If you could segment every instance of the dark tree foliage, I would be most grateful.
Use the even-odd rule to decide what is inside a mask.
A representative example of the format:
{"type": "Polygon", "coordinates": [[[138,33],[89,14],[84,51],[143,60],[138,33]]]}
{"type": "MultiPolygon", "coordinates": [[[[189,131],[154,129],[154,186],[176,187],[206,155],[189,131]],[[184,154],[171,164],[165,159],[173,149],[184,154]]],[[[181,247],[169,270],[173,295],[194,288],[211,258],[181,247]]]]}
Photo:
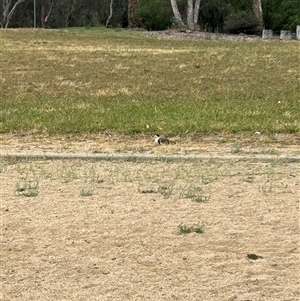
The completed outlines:
{"type": "MultiPolygon", "coordinates": [[[[59,28],[77,26],[94,26],[105,25],[110,12],[110,0],[36,0],[36,21],[37,27],[59,28]],[[49,11],[50,3],[54,3],[47,22],[45,22],[45,17],[49,11]]],[[[199,23],[201,30],[223,32],[223,31],[232,32],[258,33],[262,29],[256,26],[256,20],[252,12],[252,0],[201,0],[199,19],[199,23]]],[[[262,0],[263,16],[266,29],[273,29],[276,33],[282,29],[286,29],[295,31],[297,25],[300,25],[300,0],[262,0]]],[[[140,0],[140,7],[137,12],[137,18],[142,20],[141,25],[149,30],[162,30],[170,27],[173,14],[171,9],[170,0],[140,0]]],[[[9,22],[9,27],[33,27],[34,23],[34,17],[33,8],[34,0],[26,0],[18,6],[9,22]]],[[[128,0],[114,0],[113,5],[113,14],[109,24],[114,27],[128,27],[128,0]]],[[[179,10],[184,20],[185,21],[187,5],[187,0],[177,0],[179,10]]],[[[4,8],[2,4],[0,7],[0,14],[2,18],[4,8]]]]}
{"type": "Polygon", "coordinates": [[[266,29],[272,29],[276,32],[278,32],[282,29],[291,30],[295,31],[297,25],[300,25],[300,0],[265,0],[262,2],[263,8],[263,15],[266,29]]]}
{"type": "Polygon", "coordinates": [[[232,9],[229,3],[223,0],[202,0],[201,2],[201,6],[199,16],[199,23],[201,30],[212,32],[222,32],[223,30],[224,22],[225,18],[229,15],[232,10],[232,9]]]}
{"type": "MultiPolygon", "coordinates": [[[[77,26],[95,26],[104,25],[109,15],[109,8],[110,0],[55,0],[55,5],[54,5],[50,16],[46,26],[52,28],[59,28],[77,26]]],[[[34,21],[34,15],[33,11],[34,4],[34,0],[27,0],[19,5],[11,19],[10,23],[10,27],[33,27],[34,21]]],[[[113,8],[114,12],[110,22],[111,25],[115,27],[127,27],[127,0],[114,0],[113,8]]],[[[48,0],[36,0],[37,27],[43,27],[42,21],[43,9],[43,2],[48,0]]],[[[1,5],[0,9],[1,17],[3,13],[3,8],[1,5]]]]}
{"type": "MultiPolygon", "coordinates": [[[[9,23],[9,27],[33,27],[33,1],[25,1],[21,3],[20,3],[12,17],[9,23]]],[[[1,10],[1,14],[2,16],[2,12],[1,10]]]]}
{"type": "Polygon", "coordinates": [[[251,11],[252,9],[252,0],[229,0],[231,1],[227,1],[230,5],[233,11],[236,13],[240,11],[251,11]]]}
{"type": "Polygon", "coordinates": [[[225,19],[224,26],[224,31],[230,33],[237,34],[241,33],[248,34],[257,34],[261,32],[262,28],[260,27],[260,23],[256,16],[251,12],[243,11],[241,11],[230,15],[225,19]]]}
{"type": "Polygon", "coordinates": [[[144,26],[147,30],[163,30],[171,26],[171,21],[173,14],[170,3],[170,0],[151,0],[153,1],[145,0],[141,0],[139,9],[137,13],[138,17],[141,19],[144,26]]]}

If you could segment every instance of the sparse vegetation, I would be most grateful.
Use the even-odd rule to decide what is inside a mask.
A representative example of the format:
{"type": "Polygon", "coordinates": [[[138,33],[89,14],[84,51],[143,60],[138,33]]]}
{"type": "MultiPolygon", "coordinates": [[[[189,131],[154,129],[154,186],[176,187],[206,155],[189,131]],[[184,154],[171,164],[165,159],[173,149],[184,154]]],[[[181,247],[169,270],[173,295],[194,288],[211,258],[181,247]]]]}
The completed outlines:
{"type": "Polygon", "coordinates": [[[92,187],[82,187],[80,191],[80,196],[86,197],[91,196],[92,196],[94,192],[94,188],[92,187]]]}
{"type": "Polygon", "coordinates": [[[104,181],[100,174],[96,171],[94,167],[90,167],[92,168],[88,170],[86,174],[87,179],[88,178],[91,183],[100,184],[104,182],[104,181]]]}
{"type": "Polygon", "coordinates": [[[5,171],[7,166],[7,162],[5,160],[1,159],[0,162],[0,173],[4,172],[5,171]]]}
{"type": "Polygon", "coordinates": [[[204,232],[204,226],[200,224],[195,224],[191,226],[187,226],[187,225],[182,224],[178,226],[179,232],[179,234],[185,234],[194,233],[192,232],[198,233],[200,234],[204,232]]]}
{"type": "Polygon", "coordinates": [[[39,188],[39,182],[37,181],[29,181],[31,180],[25,181],[23,180],[16,183],[16,195],[21,196],[30,197],[34,197],[38,196],[39,192],[38,186],[39,188]]]}
{"type": "MultiPolygon", "coordinates": [[[[63,284],[58,290],[71,300],[78,300],[78,293],[73,291],[79,280],[85,285],[102,282],[103,277],[116,277],[117,281],[106,290],[101,290],[102,299],[129,297],[128,292],[137,299],[151,299],[155,290],[143,290],[145,284],[160,288],[167,274],[172,276],[162,286],[167,289],[174,278],[184,294],[177,295],[179,300],[189,300],[192,291],[197,300],[210,300],[212,287],[216,284],[216,271],[219,267],[235,275],[224,281],[222,287],[231,287],[216,300],[228,300],[234,294],[238,295],[241,290],[248,292],[249,284],[255,293],[247,296],[256,298],[257,282],[236,283],[236,276],[243,277],[249,268],[245,263],[246,254],[258,254],[266,258],[277,250],[276,263],[285,269],[278,269],[266,264],[260,291],[266,296],[278,289],[278,283],[274,283],[274,275],[285,280],[289,277],[290,290],[286,290],[286,283],[282,284],[282,294],[276,295],[281,301],[290,297],[289,292],[298,290],[298,280],[293,276],[298,274],[297,253],[298,231],[293,230],[299,228],[298,163],[294,162],[279,161],[274,164],[251,159],[245,160],[199,160],[167,162],[159,161],[83,161],[74,159],[61,162],[57,160],[21,160],[7,164],[0,174],[1,211],[4,246],[2,253],[4,276],[9,287],[5,289],[8,295],[12,292],[23,300],[38,300],[41,293],[40,287],[31,279],[42,280],[48,300],[53,300],[57,294],[57,279],[63,284]],[[66,182],[62,181],[62,170],[72,170],[70,178],[76,175],[76,179],[66,182]],[[141,282],[136,282],[139,287],[133,286],[127,275],[134,278],[138,269],[141,282]],[[200,286],[209,280],[210,286],[198,296],[200,286]],[[203,176],[214,180],[204,185],[200,182],[203,176]],[[76,277],[70,277],[70,266],[75,269],[76,277]],[[21,275],[23,280],[15,282],[16,274],[21,275]],[[39,192],[34,198],[25,198],[26,189],[29,197],[39,192]],[[51,274],[44,266],[51,265],[51,274]],[[32,288],[28,297],[28,287],[32,288]],[[260,245],[256,244],[259,235],[260,245]],[[118,291],[119,283],[123,287],[118,291]],[[36,277],[38,272],[42,278],[36,277]],[[99,179],[105,179],[104,184],[99,179]]],[[[92,287],[80,291],[82,301],[96,295],[92,287]]],[[[162,292],[154,297],[159,300],[162,292]]]]}
{"type": "Polygon", "coordinates": [[[186,185],[188,186],[184,187],[180,194],[180,198],[191,198],[191,199],[199,196],[199,194],[202,190],[202,188],[198,186],[192,185],[186,185]]]}
{"type": "Polygon", "coordinates": [[[241,143],[237,141],[236,141],[232,147],[231,149],[231,153],[236,154],[240,153],[241,151],[241,143]]]}
{"type": "Polygon", "coordinates": [[[190,199],[195,202],[199,203],[203,203],[207,202],[210,198],[210,196],[208,195],[203,195],[202,192],[202,187],[201,187],[194,185],[186,185],[182,190],[179,195],[179,198],[184,199],[190,199]]]}
{"type": "Polygon", "coordinates": [[[197,196],[193,198],[192,197],[192,201],[199,203],[204,203],[208,201],[209,201],[210,197],[209,195],[207,196],[197,196]]]}
{"type": "Polygon", "coordinates": [[[271,178],[267,175],[264,180],[260,185],[259,190],[261,193],[266,194],[271,193],[273,190],[273,182],[271,178]]]}
{"type": "Polygon", "coordinates": [[[78,178],[78,173],[77,175],[75,166],[71,166],[66,166],[59,171],[59,175],[58,176],[63,183],[68,183],[73,181],[78,178]]]}
{"type": "Polygon", "coordinates": [[[165,199],[169,198],[172,194],[174,188],[174,184],[170,184],[168,185],[161,185],[158,187],[158,191],[165,199]]]}

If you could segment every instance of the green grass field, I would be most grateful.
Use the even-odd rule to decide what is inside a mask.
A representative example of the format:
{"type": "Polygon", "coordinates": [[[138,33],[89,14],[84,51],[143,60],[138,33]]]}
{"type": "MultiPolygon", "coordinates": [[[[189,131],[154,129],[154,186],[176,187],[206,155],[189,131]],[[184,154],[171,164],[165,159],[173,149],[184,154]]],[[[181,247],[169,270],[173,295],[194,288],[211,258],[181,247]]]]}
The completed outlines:
{"type": "Polygon", "coordinates": [[[80,29],[44,30],[39,29],[1,30],[1,93],[0,132],[32,132],[52,134],[67,133],[92,133],[110,131],[127,134],[162,132],[169,135],[183,135],[186,131],[193,135],[216,132],[227,133],[256,132],[269,133],[298,133],[300,128],[299,123],[300,92],[299,85],[300,69],[299,64],[299,41],[266,41],[234,41],[183,39],[161,39],[138,32],[100,28],[94,29],[80,29]]]}

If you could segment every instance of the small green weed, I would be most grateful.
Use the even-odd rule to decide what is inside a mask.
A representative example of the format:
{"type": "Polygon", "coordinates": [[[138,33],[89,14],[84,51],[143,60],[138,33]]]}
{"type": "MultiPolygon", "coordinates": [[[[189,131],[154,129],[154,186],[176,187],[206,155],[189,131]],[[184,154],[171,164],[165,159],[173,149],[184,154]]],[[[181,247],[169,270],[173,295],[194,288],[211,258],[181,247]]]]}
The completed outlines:
{"type": "Polygon", "coordinates": [[[16,195],[21,196],[31,197],[35,197],[38,196],[39,192],[38,188],[39,182],[37,181],[21,181],[23,182],[18,182],[16,185],[16,195]]]}
{"type": "Polygon", "coordinates": [[[210,197],[209,195],[207,196],[199,196],[192,198],[192,201],[199,203],[204,203],[208,201],[209,201],[210,197]]]}
{"type": "Polygon", "coordinates": [[[236,141],[233,145],[231,149],[231,153],[234,154],[240,153],[241,151],[241,146],[240,142],[236,141]]]}
{"type": "Polygon", "coordinates": [[[0,173],[4,172],[6,170],[7,166],[7,162],[6,162],[3,160],[1,160],[0,163],[0,173]]]}
{"type": "Polygon", "coordinates": [[[183,224],[182,224],[178,226],[179,234],[188,234],[193,232],[198,233],[200,234],[204,232],[204,225],[196,224],[195,224],[191,226],[187,226],[183,224]]]}
{"type": "Polygon", "coordinates": [[[61,182],[64,183],[68,183],[74,181],[76,179],[78,179],[78,176],[73,167],[73,166],[71,167],[66,167],[62,169],[60,174],[59,177],[61,178],[61,182]]]}
{"type": "Polygon", "coordinates": [[[168,185],[162,185],[158,187],[158,191],[165,199],[169,198],[172,194],[174,187],[174,185],[172,184],[168,185]]]}
{"type": "Polygon", "coordinates": [[[269,149],[268,149],[264,152],[263,153],[270,155],[279,155],[279,153],[276,149],[272,148],[271,148],[269,149]]]}
{"type": "Polygon", "coordinates": [[[199,196],[199,192],[203,191],[202,190],[202,188],[197,186],[191,185],[187,186],[181,192],[179,197],[182,199],[186,198],[190,198],[191,199],[195,198],[199,196]]]}
{"type": "Polygon", "coordinates": [[[269,179],[265,181],[260,185],[259,190],[260,192],[264,194],[270,193],[274,190],[273,189],[272,181],[270,181],[269,179]]]}
{"type": "Polygon", "coordinates": [[[90,179],[90,182],[100,184],[104,182],[104,181],[100,175],[101,174],[98,174],[94,167],[93,167],[89,169],[86,175],[87,178],[90,179]]]}
{"type": "Polygon", "coordinates": [[[81,188],[80,192],[80,196],[85,197],[92,196],[94,192],[94,188],[92,187],[84,187],[82,188],[81,188]]]}
{"type": "Polygon", "coordinates": [[[201,179],[202,183],[205,185],[209,184],[217,180],[217,176],[205,175],[206,176],[202,176],[201,179]]]}
{"type": "Polygon", "coordinates": [[[253,175],[249,175],[243,178],[244,181],[249,183],[253,183],[254,179],[254,176],[253,175]]]}

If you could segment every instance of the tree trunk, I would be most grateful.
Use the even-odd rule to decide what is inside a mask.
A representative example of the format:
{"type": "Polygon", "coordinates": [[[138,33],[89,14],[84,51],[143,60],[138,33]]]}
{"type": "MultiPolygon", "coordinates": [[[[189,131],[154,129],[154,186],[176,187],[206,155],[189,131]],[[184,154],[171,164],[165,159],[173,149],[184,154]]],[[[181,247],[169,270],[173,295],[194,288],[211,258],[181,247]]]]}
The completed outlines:
{"type": "Polygon", "coordinates": [[[45,9],[44,0],[42,0],[41,3],[41,28],[45,28],[45,9]]]}
{"type": "MultiPolygon", "coordinates": [[[[187,0],[187,23],[189,30],[195,30],[196,26],[197,28],[200,6],[200,4],[201,0],[187,0]]],[[[178,8],[176,0],[171,0],[171,4],[173,11],[174,17],[179,27],[184,27],[184,23],[183,22],[179,11],[178,8]]]]}
{"type": "Polygon", "coordinates": [[[193,0],[188,0],[187,13],[187,23],[188,27],[190,30],[194,30],[194,13],[193,0]]]}
{"type": "Polygon", "coordinates": [[[141,27],[141,20],[136,17],[136,13],[139,7],[139,0],[128,0],[128,27],[133,28],[141,27]]]}
{"type": "Polygon", "coordinates": [[[198,19],[200,7],[200,0],[188,0],[187,15],[187,20],[188,26],[190,30],[195,30],[195,26],[196,28],[198,24],[198,19]]]}
{"type": "Polygon", "coordinates": [[[197,25],[198,23],[199,14],[200,8],[200,4],[201,0],[195,0],[194,13],[194,17],[193,22],[194,20],[194,25],[197,25]]]}
{"type": "Polygon", "coordinates": [[[107,19],[106,23],[106,27],[108,27],[110,20],[113,14],[113,0],[110,0],[110,14],[108,18],[107,19]]]}
{"type": "Polygon", "coordinates": [[[264,24],[263,17],[262,7],[261,0],[252,0],[252,7],[254,15],[257,17],[262,28],[264,28],[264,24]]]}
{"type": "Polygon", "coordinates": [[[44,20],[44,26],[45,28],[48,24],[49,19],[52,12],[53,7],[57,4],[57,1],[53,0],[47,0],[48,6],[48,11],[46,16],[44,15],[43,14],[44,20]]]}
{"type": "Polygon", "coordinates": [[[26,0],[18,0],[14,5],[10,11],[10,9],[11,3],[12,5],[12,0],[5,0],[3,3],[3,16],[2,27],[7,28],[10,20],[17,6],[21,3],[25,1],[26,0]]]}
{"type": "Polygon", "coordinates": [[[7,20],[7,16],[8,16],[11,3],[12,0],[4,0],[3,3],[3,19],[1,24],[3,28],[6,26],[7,20]]]}
{"type": "Polygon", "coordinates": [[[76,0],[72,0],[72,5],[69,12],[68,13],[66,20],[66,26],[67,28],[70,27],[70,21],[72,17],[72,15],[75,9],[76,0]]]}
{"type": "Polygon", "coordinates": [[[184,24],[181,17],[177,4],[176,0],[171,0],[171,4],[174,16],[176,22],[179,27],[184,27],[184,24]]]}

